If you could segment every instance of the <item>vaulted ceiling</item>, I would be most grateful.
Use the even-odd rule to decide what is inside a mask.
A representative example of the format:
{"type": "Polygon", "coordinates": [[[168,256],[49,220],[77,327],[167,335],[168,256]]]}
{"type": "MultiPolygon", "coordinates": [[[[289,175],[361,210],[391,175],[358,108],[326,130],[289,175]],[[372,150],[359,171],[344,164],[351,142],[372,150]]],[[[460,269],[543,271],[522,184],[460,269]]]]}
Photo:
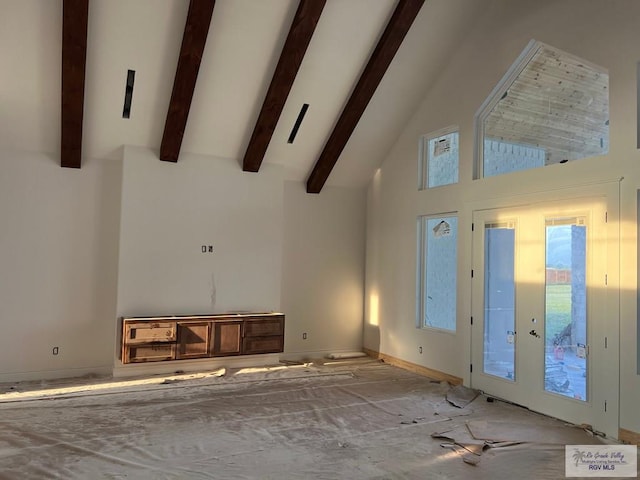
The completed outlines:
{"type": "Polygon", "coordinates": [[[0,148],[45,152],[63,166],[79,167],[94,158],[120,158],[122,145],[138,145],[156,149],[160,160],[179,161],[180,151],[234,159],[243,170],[257,173],[264,163],[283,165],[289,178],[306,182],[308,192],[318,193],[324,185],[365,186],[397,138],[453,50],[462,41],[481,3],[459,0],[245,0],[2,0],[0,7],[0,57],[3,63],[3,81],[0,85],[0,148]],[[128,90],[131,100],[130,114],[124,119],[123,106],[128,90]],[[135,71],[135,83],[127,89],[128,71],[135,71]],[[288,142],[295,124],[299,127],[293,143],[288,142]]]}

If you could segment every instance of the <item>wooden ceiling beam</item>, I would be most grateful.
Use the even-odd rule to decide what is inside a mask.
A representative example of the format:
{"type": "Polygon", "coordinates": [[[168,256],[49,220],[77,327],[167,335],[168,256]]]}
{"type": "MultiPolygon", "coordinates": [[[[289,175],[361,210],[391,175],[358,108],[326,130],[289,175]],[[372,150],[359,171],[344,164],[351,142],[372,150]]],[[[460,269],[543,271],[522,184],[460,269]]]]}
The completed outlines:
{"type": "Polygon", "coordinates": [[[62,167],[75,168],[81,168],[84,95],[86,63],[89,0],[63,0],[62,48],[61,118],[61,154],[60,161],[62,167]]]}
{"type": "Polygon", "coordinates": [[[307,181],[307,193],[319,193],[324,185],[362,115],[417,15],[425,0],[399,0],[393,14],[355,87],[307,181]]]}
{"type": "Polygon", "coordinates": [[[293,84],[326,2],[326,0],[300,0],[299,4],[265,98],[243,160],[243,171],[258,172],[293,84]]]}
{"type": "Polygon", "coordinates": [[[177,162],[185,130],[199,70],[214,8],[215,0],[190,0],[188,12],[169,106],[160,151],[160,160],[173,162],[177,162]]]}

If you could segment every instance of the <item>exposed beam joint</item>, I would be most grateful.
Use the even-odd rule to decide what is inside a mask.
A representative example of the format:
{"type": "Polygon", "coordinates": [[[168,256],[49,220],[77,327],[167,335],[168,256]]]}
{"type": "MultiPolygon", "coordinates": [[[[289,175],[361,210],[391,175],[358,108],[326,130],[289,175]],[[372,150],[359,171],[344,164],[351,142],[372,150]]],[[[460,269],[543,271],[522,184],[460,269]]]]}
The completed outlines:
{"type": "Polygon", "coordinates": [[[399,0],[394,12],[383,33],[354,89],[307,181],[307,193],[319,193],[324,185],[373,95],[422,6],[425,0],[399,0]]]}
{"type": "Polygon", "coordinates": [[[81,168],[84,95],[86,63],[88,16],[89,0],[63,0],[62,48],[61,126],[61,154],[60,161],[62,167],[81,168]]]}
{"type": "Polygon", "coordinates": [[[299,4],[283,48],[250,140],[243,161],[243,171],[258,172],[292,86],[326,2],[326,0],[300,0],[299,4]]]}
{"type": "Polygon", "coordinates": [[[214,8],[215,0],[190,0],[188,12],[169,106],[160,151],[160,160],[166,161],[177,162],[185,130],[199,70],[214,8]]]}

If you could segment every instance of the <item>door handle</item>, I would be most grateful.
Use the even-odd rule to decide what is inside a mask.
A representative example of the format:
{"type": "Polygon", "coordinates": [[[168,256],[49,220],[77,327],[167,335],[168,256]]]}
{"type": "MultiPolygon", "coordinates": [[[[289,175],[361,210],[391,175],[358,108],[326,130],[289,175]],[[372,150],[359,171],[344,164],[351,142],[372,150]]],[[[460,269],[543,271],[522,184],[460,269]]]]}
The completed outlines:
{"type": "Polygon", "coordinates": [[[529,333],[532,337],[533,336],[537,338],[540,338],[540,335],[538,334],[537,333],[533,328],[529,333]]]}

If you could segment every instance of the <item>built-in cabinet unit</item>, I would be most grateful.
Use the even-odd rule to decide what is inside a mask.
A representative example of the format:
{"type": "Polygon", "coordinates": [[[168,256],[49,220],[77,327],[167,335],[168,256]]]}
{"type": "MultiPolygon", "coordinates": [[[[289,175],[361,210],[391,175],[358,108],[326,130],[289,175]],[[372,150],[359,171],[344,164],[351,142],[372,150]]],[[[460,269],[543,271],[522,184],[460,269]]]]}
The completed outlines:
{"type": "Polygon", "coordinates": [[[229,314],[153,317],[122,317],[122,342],[121,357],[122,363],[133,363],[202,358],[212,357],[282,352],[284,345],[284,315],[280,313],[245,313],[241,314],[229,314]]]}

